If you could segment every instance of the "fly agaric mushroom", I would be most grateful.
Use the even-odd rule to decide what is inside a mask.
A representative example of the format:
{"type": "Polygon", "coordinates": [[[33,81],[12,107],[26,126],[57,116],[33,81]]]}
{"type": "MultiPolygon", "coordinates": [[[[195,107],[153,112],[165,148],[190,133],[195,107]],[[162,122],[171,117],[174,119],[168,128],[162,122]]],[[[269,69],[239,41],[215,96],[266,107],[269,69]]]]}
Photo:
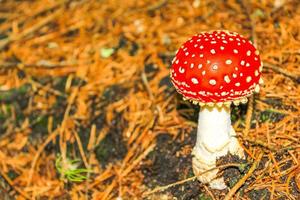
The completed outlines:
{"type": "Polygon", "coordinates": [[[212,32],[205,32],[196,35],[183,44],[172,61],[171,74],[171,79],[173,84],[178,92],[183,95],[183,98],[201,106],[199,114],[196,145],[193,149],[193,158],[192,162],[193,166],[193,170],[198,179],[204,183],[209,183],[211,188],[218,189],[225,189],[226,187],[223,178],[216,178],[218,170],[212,170],[201,175],[199,174],[216,167],[216,159],[225,155],[229,152],[240,157],[244,157],[244,152],[237,139],[236,134],[231,125],[230,112],[230,106],[232,102],[236,105],[247,102],[247,97],[251,95],[254,91],[259,92],[259,85],[262,81],[261,77],[262,67],[258,50],[254,47],[250,41],[237,33],[225,31],[216,31],[212,32]]]}

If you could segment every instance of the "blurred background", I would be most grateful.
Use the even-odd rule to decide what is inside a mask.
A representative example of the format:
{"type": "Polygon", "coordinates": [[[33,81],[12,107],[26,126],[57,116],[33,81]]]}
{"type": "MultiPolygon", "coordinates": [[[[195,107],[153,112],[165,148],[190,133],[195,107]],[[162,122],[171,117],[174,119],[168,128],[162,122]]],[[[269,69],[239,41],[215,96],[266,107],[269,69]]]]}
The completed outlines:
{"type": "MultiPolygon", "coordinates": [[[[243,169],[225,169],[224,173],[229,189],[241,180],[259,154],[264,153],[257,168],[234,195],[234,199],[300,199],[300,135],[300,22],[300,0],[157,0],[21,0],[0,0],[0,199],[175,199],[223,199],[229,191],[214,191],[194,179],[191,167],[191,150],[195,142],[195,132],[199,107],[181,99],[170,82],[169,69],[176,50],[191,36],[200,32],[221,29],[238,32],[254,42],[260,52],[264,67],[262,76],[265,82],[260,92],[253,97],[248,104],[232,108],[232,123],[247,154],[243,169]]],[[[227,160],[230,164],[236,160],[227,160]]]]}

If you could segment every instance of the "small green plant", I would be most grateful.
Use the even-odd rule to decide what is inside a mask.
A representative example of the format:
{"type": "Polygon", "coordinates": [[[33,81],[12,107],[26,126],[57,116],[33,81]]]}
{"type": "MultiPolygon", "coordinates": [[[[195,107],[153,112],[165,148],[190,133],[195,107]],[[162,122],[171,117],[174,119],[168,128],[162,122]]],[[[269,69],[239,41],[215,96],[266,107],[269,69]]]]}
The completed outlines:
{"type": "Polygon", "coordinates": [[[212,200],[212,197],[211,199],[208,195],[207,197],[204,193],[202,193],[198,196],[198,200],[212,200]]]}
{"type": "Polygon", "coordinates": [[[61,155],[59,155],[56,160],[55,164],[56,168],[60,174],[61,175],[61,179],[65,180],[65,179],[72,182],[81,182],[87,179],[88,178],[87,173],[91,173],[92,171],[89,169],[82,168],[78,168],[80,164],[80,160],[78,159],[71,160],[67,158],[64,164],[61,155]]]}
{"type": "Polygon", "coordinates": [[[238,167],[239,171],[242,173],[244,173],[249,166],[249,164],[245,163],[241,163],[238,167]]]}
{"type": "Polygon", "coordinates": [[[111,48],[102,48],[101,47],[100,52],[102,58],[107,58],[111,56],[115,51],[115,49],[111,48]]]}

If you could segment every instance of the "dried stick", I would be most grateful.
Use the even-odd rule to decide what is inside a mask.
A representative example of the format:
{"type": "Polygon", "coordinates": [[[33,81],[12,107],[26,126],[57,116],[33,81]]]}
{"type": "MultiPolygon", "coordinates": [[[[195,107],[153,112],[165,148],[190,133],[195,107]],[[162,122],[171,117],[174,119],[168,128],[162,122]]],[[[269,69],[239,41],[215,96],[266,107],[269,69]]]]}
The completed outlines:
{"type": "Polygon", "coordinates": [[[264,68],[270,69],[273,70],[273,71],[283,75],[292,79],[292,80],[297,82],[300,83],[300,75],[295,74],[280,67],[274,64],[268,62],[264,62],[264,68]]]}
{"type": "Polygon", "coordinates": [[[246,136],[248,135],[251,128],[251,121],[253,113],[254,105],[253,106],[254,102],[254,95],[253,95],[249,97],[248,106],[248,108],[246,114],[245,124],[244,135],[246,136]]]}
{"type": "MultiPolygon", "coordinates": [[[[64,115],[61,125],[61,126],[59,130],[59,137],[60,135],[59,141],[59,145],[61,153],[63,163],[65,164],[67,159],[66,155],[67,153],[66,145],[66,141],[64,139],[65,129],[67,121],[68,117],[69,119],[69,113],[70,115],[71,108],[75,100],[78,93],[79,89],[77,86],[71,94],[68,100],[68,104],[66,109],[64,115]]],[[[62,174],[63,176],[65,175],[63,174],[62,174]]]]}
{"type": "Polygon", "coordinates": [[[154,11],[161,8],[162,7],[166,5],[167,5],[168,1],[169,0],[161,0],[156,3],[147,7],[147,11],[154,11]]]}
{"type": "Polygon", "coordinates": [[[236,192],[245,182],[253,173],[254,171],[257,167],[263,155],[263,153],[261,153],[258,157],[256,161],[253,164],[245,176],[239,180],[240,181],[236,184],[235,185],[229,192],[224,199],[224,200],[228,200],[232,199],[233,196],[236,192]]]}
{"type": "MultiPolygon", "coordinates": [[[[255,100],[255,96],[253,94],[249,99],[247,112],[246,115],[246,122],[245,126],[244,135],[246,135],[247,136],[251,128],[251,121],[253,113],[254,108],[253,110],[255,100]]],[[[250,21],[251,27],[251,36],[253,43],[256,48],[257,45],[257,37],[255,31],[255,22],[252,18],[251,14],[250,13],[249,3],[245,2],[245,0],[242,0],[241,2],[243,7],[244,7],[247,16],[250,21]]]]}
{"type": "Polygon", "coordinates": [[[57,17],[61,14],[61,9],[58,10],[50,15],[44,18],[37,23],[31,27],[22,31],[19,35],[15,36],[10,36],[7,38],[0,41],[0,50],[1,50],[6,47],[9,43],[16,41],[25,37],[38,30],[45,25],[57,17]]]}
{"type": "Polygon", "coordinates": [[[156,144],[153,144],[149,146],[137,159],[132,162],[132,164],[123,171],[122,171],[120,175],[122,176],[120,177],[123,177],[127,175],[132,169],[138,165],[138,162],[139,164],[142,160],[143,159],[154,149],[155,145],[156,144]]]}
{"type": "Polygon", "coordinates": [[[23,191],[19,188],[15,186],[14,185],[11,179],[0,169],[0,174],[3,178],[11,187],[12,188],[23,197],[26,199],[30,200],[31,199],[26,192],[23,191]]]}
{"type": "Polygon", "coordinates": [[[55,131],[51,133],[41,146],[39,148],[33,159],[29,173],[29,175],[27,181],[27,185],[28,187],[31,183],[34,170],[36,164],[40,156],[40,155],[49,143],[55,139],[57,135],[58,136],[60,131],[56,130],[55,131]]]}
{"type": "MultiPolygon", "coordinates": [[[[61,0],[61,1],[54,2],[53,4],[48,6],[46,5],[40,9],[30,14],[32,15],[26,18],[21,18],[18,22],[17,26],[19,26],[25,23],[25,21],[27,21],[36,17],[42,14],[55,9],[64,4],[68,1],[65,0],[61,0]]],[[[11,21],[15,20],[18,16],[17,14],[16,16],[10,19],[9,23],[4,24],[4,25],[5,26],[0,28],[1,33],[7,32],[11,27],[11,21]]],[[[3,17],[7,18],[11,16],[11,13],[2,13],[1,12],[0,17],[4,18],[3,17]]]]}
{"type": "Polygon", "coordinates": [[[207,193],[208,193],[212,200],[216,200],[216,199],[213,194],[206,185],[203,185],[204,188],[207,193]]]}
{"type": "Polygon", "coordinates": [[[89,169],[89,164],[83,148],[82,143],[79,136],[77,132],[75,130],[74,134],[79,150],[81,156],[84,164],[85,166],[85,168],[89,169]]]}
{"type": "MultiPolygon", "coordinates": [[[[197,177],[197,176],[193,176],[193,177],[188,178],[165,186],[158,187],[148,192],[145,192],[143,195],[143,197],[145,197],[158,192],[161,192],[169,188],[174,187],[174,186],[183,184],[190,181],[194,181],[197,177]]],[[[238,167],[241,165],[234,163],[230,163],[228,164],[227,164],[215,167],[203,172],[198,174],[198,176],[203,176],[202,175],[216,169],[224,169],[230,167],[238,167]]]]}

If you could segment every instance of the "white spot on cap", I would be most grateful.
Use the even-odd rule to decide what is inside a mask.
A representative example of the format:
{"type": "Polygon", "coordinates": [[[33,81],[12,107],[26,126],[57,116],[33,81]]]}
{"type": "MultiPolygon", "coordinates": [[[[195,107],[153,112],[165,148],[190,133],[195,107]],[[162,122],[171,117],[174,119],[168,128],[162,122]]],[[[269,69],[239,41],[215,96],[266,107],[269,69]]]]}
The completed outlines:
{"type": "Polygon", "coordinates": [[[226,83],[230,83],[230,79],[228,75],[226,75],[225,74],[224,79],[226,83]]]}
{"type": "Polygon", "coordinates": [[[202,45],[201,44],[200,49],[203,49],[205,47],[202,45]]]}
{"type": "Polygon", "coordinates": [[[212,67],[213,70],[217,70],[218,69],[218,65],[214,64],[212,67]]]}
{"type": "Polygon", "coordinates": [[[186,52],[185,55],[188,56],[189,54],[189,52],[186,52]]]}
{"type": "Polygon", "coordinates": [[[187,61],[185,61],[184,64],[187,64],[187,61]]]}
{"type": "Polygon", "coordinates": [[[245,61],[243,60],[239,63],[243,66],[245,65],[245,61]]]}
{"type": "Polygon", "coordinates": [[[210,64],[210,60],[207,60],[207,64],[210,64]]]}
{"type": "Polygon", "coordinates": [[[232,60],[229,59],[224,62],[228,65],[231,64],[232,64],[232,60]]]}
{"type": "Polygon", "coordinates": [[[246,54],[248,56],[252,55],[251,54],[251,51],[249,49],[246,54]]]}
{"type": "Polygon", "coordinates": [[[233,38],[229,38],[230,42],[231,41],[235,40],[233,38]]]}
{"type": "Polygon", "coordinates": [[[240,73],[241,78],[243,75],[243,73],[240,73]]]}
{"type": "Polygon", "coordinates": [[[187,47],[186,47],[182,50],[185,51],[187,50],[187,47]]]}
{"type": "Polygon", "coordinates": [[[252,79],[251,75],[250,77],[249,75],[246,79],[246,82],[249,83],[252,79]]]}
{"type": "Polygon", "coordinates": [[[202,75],[205,75],[206,71],[204,69],[202,72],[202,75]]]}
{"type": "Polygon", "coordinates": [[[202,39],[197,39],[197,42],[200,42],[201,40],[202,39]]]}
{"type": "Polygon", "coordinates": [[[199,44],[195,44],[194,47],[196,48],[198,45],[199,44]]]}
{"type": "Polygon", "coordinates": [[[218,42],[215,41],[211,41],[211,44],[216,44],[218,42]]]}
{"type": "Polygon", "coordinates": [[[225,49],[224,46],[220,46],[220,49],[223,50],[225,49]]]}
{"type": "Polygon", "coordinates": [[[235,70],[238,71],[238,67],[235,67],[235,70]]]}
{"type": "Polygon", "coordinates": [[[236,49],[235,49],[232,51],[236,54],[238,54],[238,50],[236,49]]]}
{"type": "Polygon", "coordinates": [[[221,92],[221,96],[226,96],[227,94],[227,92],[221,92]]]}
{"type": "Polygon", "coordinates": [[[202,64],[198,64],[198,68],[201,69],[202,68],[202,64]]]}
{"type": "Polygon", "coordinates": [[[195,78],[191,78],[192,83],[197,84],[200,82],[195,78]]]}
{"type": "Polygon", "coordinates": [[[194,67],[194,63],[191,63],[190,66],[190,68],[193,68],[194,67]]]}
{"type": "Polygon", "coordinates": [[[234,84],[236,85],[235,86],[239,87],[240,85],[240,83],[238,82],[234,84]]]}
{"type": "Polygon", "coordinates": [[[175,62],[176,58],[175,56],[172,61],[172,64],[175,62]]]}
{"type": "Polygon", "coordinates": [[[235,78],[237,77],[237,74],[233,73],[232,77],[233,75],[233,78],[235,78]]]}
{"type": "Polygon", "coordinates": [[[209,82],[210,85],[216,85],[216,80],[212,79],[210,79],[209,82]]]}
{"type": "Polygon", "coordinates": [[[179,67],[179,73],[184,73],[185,71],[185,69],[181,67],[179,67]]]}
{"type": "Polygon", "coordinates": [[[175,63],[178,64],[179,62],[178,58],[175,63]]]}
{"type": "Polygon", "coordinates": [[[201,59],[202,58],[205,56],[202,54],[199,55],[201,59]]]}
{"type": "Polygon", "coordinates": [[[192,54],[192,57],[195,57],[195,54],[192,54]]]}
{"type": "Polygon", "coordinates": [[[259,74],[258,70],[255,70],[255,76],[258,76],[259,74]]]}
{"type": "Polygon", "coordinates": [[[246,67],[249,67],[251,65],[248,63],[246,63],[246,67]]]}
{"type": "Polygon", "coordinates": [[[263,66],[262,64],[259,68],[259,72],[262,72],[263,68],[263,66]]]}
{"type": "Polygon", "coordinates": [[[212,49],[209,51],[213,54],[215,54],[217,52],[213,49],[212,49]]]}
{"type": "Polygon", "coordinates": [[[236,44],[239,46],[242,44],[240,42],[236,44]]]}

